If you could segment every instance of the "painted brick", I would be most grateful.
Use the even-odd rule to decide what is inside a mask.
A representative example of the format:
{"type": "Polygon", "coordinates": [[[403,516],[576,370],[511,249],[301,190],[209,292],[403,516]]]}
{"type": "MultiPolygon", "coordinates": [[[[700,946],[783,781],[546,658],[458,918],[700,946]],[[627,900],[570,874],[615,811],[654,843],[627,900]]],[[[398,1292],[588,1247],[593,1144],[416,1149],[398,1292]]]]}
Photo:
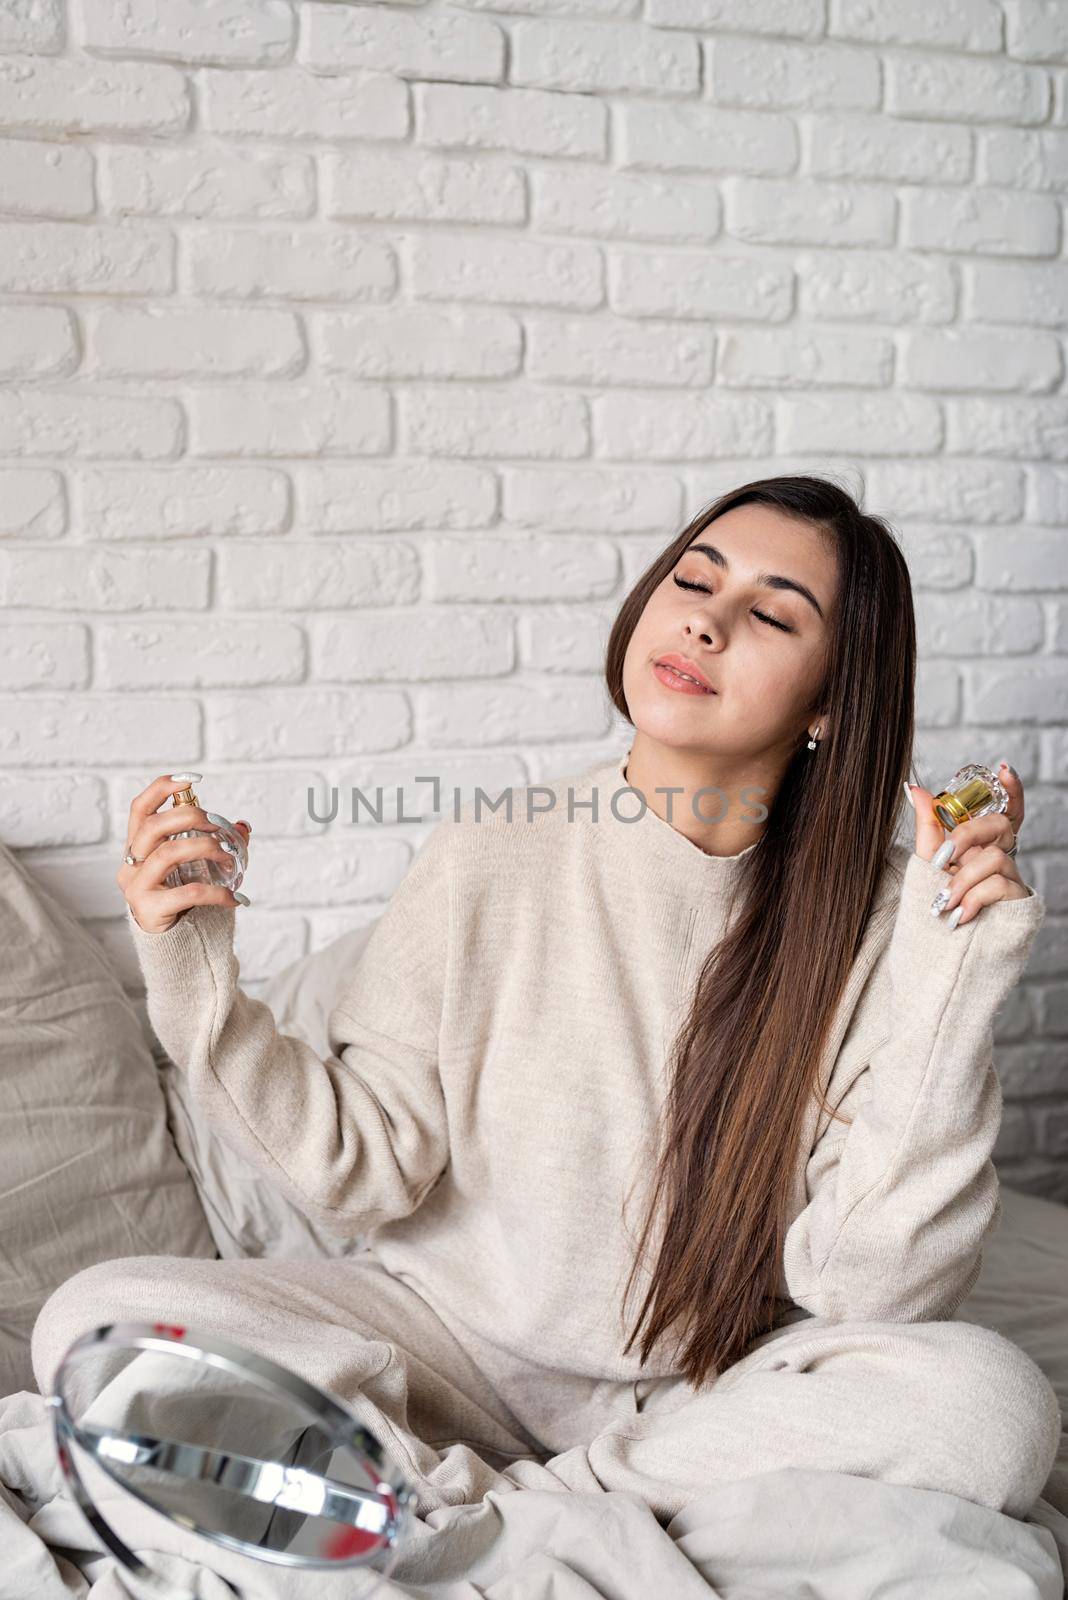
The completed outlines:
{"type": "Polygon", "coordinates": [[[433,238],[416,234],[409,239],[411,280],[415,294],[423,298],[570,307],[595,307],[603,304],[603,263],[600,249],[588,243],[558,243],[532,239],[485,239],[477,255],[472,253],[468,238],[435,233],[433,238]]]}
{"type": "Polygon", "coordinates": [[[67,504],[65,484],[61,475],[49,469],[21,468],[0,468],[0,536],[24,538],[54,538],[65,532],[67,525],[67,504]]]}
{"type": "Polygon", "coordinates": [[[88,50],[114,56],[160,57],[193,65],[214,64],[271,66],[291,55],[295,43],[296,19],[293,7],[284,0],[169,0],[162,8],[156,0],[80,0],[78,38],[88,50]]]}
{"type": "Polygon", "coordinates": [[[438,147],[510,151],[519,154],[577,159],[603,157],[607,150],[608,107],[594,99],[533,89],[513,88],[504,89],[457,83],[418,83],[413,85],[418,144],[438,147]]]}
{"type": "Polygon", "coordinates": [[[183,417],[178,403],[168,398],[138,398],[95,392],[10,390],[0,391],[0,456],[112,457],[138,459],[169,458],[178,454],[183,442],[183,417]]]}
{"type": "Polygon", "coordinates": [[[315,72],[327,74],[338,71],[388,72],[411,78],[498,82],[504,72],[504,34],[497,24],[487,19],[452,13],[439,14],[426,11],[410,14],[394,11],[387,7],[352,7],[309,0],[302,7],[300,59],[315,72]]]}
{"type": "Polygon", "coordinates": [[[522,329],[518,318],[504,311],[459,310],[407,304],[401,308],[379,307],[366,311],[323,312],[305,319],[316,358],[322,370],[366,378],[493,378],[517,375],[522,364],[522,329]]]}
{"type": "Polygon", "coordinates": [[[161,231],[87,226],[72,222],[0,222],[0,290],[27,293],[75,292],[114,295],[168,294],[174,286],[174,244],[171,235],[161,231]]]}
{"type": "Polygon", "coordinates": [[[132,145],[110,145],[100,149],[102,202],[105,210],[120,215],[201,218],[252,218],[269,219],[311,216],[315,205],[315,174],[310,156],[235,148],[227,150],[215,145],[205,148],[148,149],[132,145]]]}
{"type": "Polygon", "coordinates": [[[510,81],[520,86],[583,92],[673,95],[696,93],[700,83],[700,56],[698,40],[625,21],[582,21],[557,18],[521,19],[512,25],[510,37],[510,81]]]}
{"type": "Polygon", "coordinates": [[[30,51],[43,53],[60,49],[63,41],[64,19],[62,0],[23,0],[23,4],[9,4],[0,11],[0,51],[30,51]]]}
{"type": "Polygon", "coordinates": [[[520,225],[526,220],[527,208],[525,175],[519,167],[495,167],[492,184],[487,184],[484,165],[474,160],[439,158],[420,153],[382,151],[372,163],[363,155],[328,155],[324,158],[325,212],[333,218],[509,225],[520,225]]]}
{"type": "Polygon", "coordinates": [[[282,457],[352,456],[385,454],[393,444],[389,393],[379,387],[319,381],[314,384],[194,388],[188,392],[187,403],[190,420],[190,448],[194,454],[209,456],[282,457]]]}
{"type": "Polygon", "coordinates": [[[13,215],[64,218],[83,218],[89,216],[95,207],[93,153],[86,148],[8,139],[0,142],[0,211],[13,215]]]}
{"type": "Polygon", "coordinates": [[[155,469],[83,469],[75,481],[78,523],[85,539],[130,540],[259,534],[284,530],[290,513],[290,489],[285,473],[258,467],[242,468],[182,465],[155,469]]]}
{"type": "Polygon", "coordinates": [[[214,133],[300,141],[401,140],[409,133],[408,87],[403,82],[384,73],[344,75],[323,77],[296,67],[264,72],[205,70],[200,74],[201,102],[206,127],[214,133]]]}
{"type": "MultiPolygon", "coordinates": [[[[218,591],[224,604],[237,610],[313,610],[410,604],[418,598],[420,572],[415,553],[411,545],[360,538],[345,543],[322,540],[311,542],[284,540],[266,544],[244,541],[221,550],[218,559],[218,591]]],[[[397,630],[402,637],[408,630],[404,622],[397,630]]]]}
{"type": "Polygon", "coordinates": [[[336,533],[392,529],[481,527],[489,524],[495,516],[498,495],[495,475],[487,469],[466,463],[396,461],[374,464],[309,467],[298,473],[298,526],[308,532],[336,533]]]}
{"type": "Polygon", "coordinates": [[[191,121],[192,101],[185,76],[177,68],[154,64],[28,57],[0,59],[0,126],[52,133],[141,133],[147,136],[172,136],[182,133],[191,121]]]}
{"type": "Polygon", "coordinates": [[[186,236],[186,269],[191,293],[242,299],[275,298],[339,300],[390,298],[396,286],[396,267],[393,252],[386,241],[342,230],[316,231],[312,249],[306,236],[297,230],[223,229],[190,229],[186,236]]]}
{"type": "Polygon", "coordinates": [[[29,378],[61,376],[71,372],[79,365],[80,353],[77,325],[71,312],[59,307],[23,304],[0,306],[0,377],[8,381],[29,378]]]}
{"type": "Polygon", "coordinates": [[[174,310],[158,305],[147,310],[109,308],[90,315],[88,330],[90,361],[96,371],[108,377],[291,376],[302,370],[307,356],[298,318],[285,311],[204,309],[174,310]]]}

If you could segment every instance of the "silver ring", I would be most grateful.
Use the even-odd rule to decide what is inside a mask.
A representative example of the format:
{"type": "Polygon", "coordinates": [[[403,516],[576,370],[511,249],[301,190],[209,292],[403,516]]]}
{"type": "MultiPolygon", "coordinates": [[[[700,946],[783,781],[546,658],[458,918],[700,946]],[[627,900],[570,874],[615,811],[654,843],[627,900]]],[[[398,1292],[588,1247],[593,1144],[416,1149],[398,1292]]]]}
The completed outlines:
{"type": "Polygon", "coordinates": [[[126,852],[123,857],[124,864],[129,865],[141,864],[146,858],[138,858],[133,855],[128,846],[126,852]]]}
{"type": "Polygon", "coordinates": [[[1018,849],[1018,841],[1014,841],[1013,845],[1006,853],[1008,856],[1015,857],[1018,849]]]}

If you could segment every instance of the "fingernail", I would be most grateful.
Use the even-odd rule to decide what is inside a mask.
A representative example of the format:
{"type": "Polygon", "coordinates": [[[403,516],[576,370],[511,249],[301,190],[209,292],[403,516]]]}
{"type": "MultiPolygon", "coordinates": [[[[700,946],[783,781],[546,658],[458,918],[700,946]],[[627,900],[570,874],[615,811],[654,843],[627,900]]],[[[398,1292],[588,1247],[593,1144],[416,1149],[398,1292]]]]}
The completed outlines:
{"type": "Polygon", "coordinates": [[[951,892],[949,888],[942,888],[932,902],[930,910],[932,916],[937,916],[945,907],[948,902],[951,892]]]}
{"type": "Polygon", "coordinates": [[[224,826],[228,826],[227,819],[217,814],[205,812],[207,819],[215,825],[224,826]]]}
{"type": "Polygon", "coordinates": [[[1008,763],[1003,760],[998,764],[1007,770],[1015,776],[1019,781],[1019,775],[1016,769],[1008,763]]]}
{"type": "Polygon", "coordinates": [[[906,797],[915,811],[915,802],[912,795],[910,787],[907,781],[903,785],[906,797]]]}
{"type": "Polygon", "coordinates": [[[242,906],[249,906],[251,903],[250,899],[240,891],[233,891],[235,900],[242,906]]]}
{"type": "Polygon", "coordinates": [[[947,926],[951,929],[956,928],[958,924],[963,911],[963,904],[958,904],[954,909],[947,919],[947,926]]]}
{"type": "Polygon", "coordinates": [[[954,850],[954,842],[947,838],[931,858],[931,865],[936,868],[943,868],[952,858],[954,850]]]}

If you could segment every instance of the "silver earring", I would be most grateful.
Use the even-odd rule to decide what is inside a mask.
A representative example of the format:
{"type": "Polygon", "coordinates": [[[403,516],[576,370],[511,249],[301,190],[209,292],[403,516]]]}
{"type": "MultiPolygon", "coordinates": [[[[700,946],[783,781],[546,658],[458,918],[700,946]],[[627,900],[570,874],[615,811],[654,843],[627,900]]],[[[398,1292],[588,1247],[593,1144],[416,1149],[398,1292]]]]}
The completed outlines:
{"type": "Polygon", "coordinates": [[[821,730],[818,724],[815,735],[810,736],[807,746],[808,750],[813,751],[817,748],[817,740],[821,730]]]}

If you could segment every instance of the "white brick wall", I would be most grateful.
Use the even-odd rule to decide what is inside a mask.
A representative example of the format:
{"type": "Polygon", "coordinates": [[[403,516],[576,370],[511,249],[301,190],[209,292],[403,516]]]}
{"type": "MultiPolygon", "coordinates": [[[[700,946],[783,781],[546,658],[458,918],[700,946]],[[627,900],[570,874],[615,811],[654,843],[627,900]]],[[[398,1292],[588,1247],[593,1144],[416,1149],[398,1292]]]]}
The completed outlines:
{"type": "Polygon", "coordinates": [[[1040,0],[407,0],[382,5],[312,0],[20,0],[0,8],[0,396],[0,829],[100,937],[137,990],[114,881],[131,796],[161,770],[202,769],[204,804],[254,822],[249,913],[238,915],[239,951],[248,986],[382,907],[432,821],[421,773],[468,792],[555,777],[620,748],[626,733],[602,692],[601,650],[618,603],[653,551],[719,490],[769,470],[843,471],[902,532],[914,574],[922,636],[919,768],[933,783],[970,757],[1009,758],[1028,785],[1025,869],[1047,895],[1050,914],[1028,975],[997,1026],[1006,1098],[1003,1169],[1019,1183],[1068,1196],[1068,812],[1067,560],[1068,6],[1040,0]],[[325,827],[307,815],[307,793],[403,785],[384,825],[325,827]]]}

